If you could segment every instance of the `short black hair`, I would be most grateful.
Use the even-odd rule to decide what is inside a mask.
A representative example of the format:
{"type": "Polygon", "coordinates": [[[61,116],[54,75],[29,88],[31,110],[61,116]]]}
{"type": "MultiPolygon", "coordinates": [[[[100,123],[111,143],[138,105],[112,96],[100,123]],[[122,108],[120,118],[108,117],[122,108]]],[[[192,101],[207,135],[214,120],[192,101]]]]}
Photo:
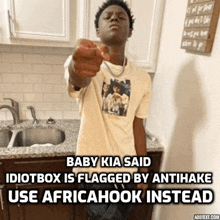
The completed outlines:
{"type": "Polygon", "coordinates": [[[101,7],[100,6],[98,12],[96,13],[95,20],[95,28],[97,29],[99,26],[98,21],[99,23],[99,19],[103,11],[108,7],[112,5],[117,5],[123,8],[126,12],[129,18],[130,26],[131,29],[133,30],[134,19],[130,9],[128,6],[128,4],[122,0],[107,0],[106,3],[105,1],[101,7]]]}

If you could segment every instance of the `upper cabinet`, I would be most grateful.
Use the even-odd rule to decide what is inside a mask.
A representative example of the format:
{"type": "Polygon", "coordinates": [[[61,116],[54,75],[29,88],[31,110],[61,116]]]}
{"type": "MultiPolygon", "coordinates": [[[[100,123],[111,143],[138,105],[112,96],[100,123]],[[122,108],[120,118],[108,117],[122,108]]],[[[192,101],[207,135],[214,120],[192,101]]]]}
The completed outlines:
{"type": "Polygon", "coordinates": [[[138,65],[143,67],[149,71],[147,72],[155,72],[157,63],[159,46],[160,40],[160,36],[162,24],[163,17],[164,5],[165,0],[128,0],[129,6],[130,4],[135,18],[134,29],[132,37],[129,39],[127,51],[128,51],[128,56],[138,64],[138,65]]]}
{"type": "MultiPolygon", "coordinates": [[[[0,44],[9,44],[42,46],[65,47],[73,47],[77,39],[82,38],[87,38],[93,40],[97,40],[94,22],[96,12],[105,0],[22,0],[0,0],[0,44]]],[[[131,8],[134,15],[135,20],[133,33],[127,44],[126,53],[128,58],[134,61],[140,66],[151,72],[155,72],[159,45],[160,33],[163,15],[164,4],[165,0],[126,0],[131,8]]]]}
{"type": "MultiPolygon", "coordinates": [[[[160,35],[163,17],[163,12],[164,8],[165,0],[126,0],[130,7],[133,13],[135,20],[133,33],[131,37],[127,42],[126,53],[128,58],[133,61],[137,64],[145,69],[149,72],[155,72],[156,68],[158,53],[160,39],[160,35]]],[[[94,0],[96,1],[88,0],[81,0],[80,6],[81,8],[79,12],[81,24],[79,24],[81,30],[78,37],[84,38],[88,38],[94,40],[99,40],[96,36],[95,26],[94,25],[95,15],[99,6],[101,6],[104,0],[94,0]]]]}
{"type": "Polygon", "coordinates": [[[64,0],[5,0],[1,0],[0,7],[0,20],[3,22],[0,22],[1,34],[0,43],[9,44],[29,45],[46,46],[56,46],[71,47],[75,41],[76,33],[76,1],[64,0]]]}

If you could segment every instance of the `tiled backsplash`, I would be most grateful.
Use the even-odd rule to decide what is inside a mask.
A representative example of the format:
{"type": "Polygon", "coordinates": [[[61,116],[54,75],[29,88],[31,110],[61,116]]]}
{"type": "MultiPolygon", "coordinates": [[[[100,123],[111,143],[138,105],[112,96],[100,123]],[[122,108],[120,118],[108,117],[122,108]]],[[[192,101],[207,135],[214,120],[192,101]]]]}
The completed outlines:
{"type": "MultiPolygon", "coordinates": [[[[75,119],[79,118],[78,113],[78,106],[75,100],[68,97],[67,92],[66,83],[64,79],[64,70],[63,65],[66,59],[72,52],[72,48],[56,48],[34,47],[4,45],[0,45],[0,105],[11,105],[10,101],[3,100],[3,98],[11,98],[15,100],[19,103],[20,111],[20,115],[22,120],[32,119],[30,111],[26,107],[30,105],[34,107],[36,111],[36,117],[39,119],[47,119],[50,117],[57,119],[75,119]]],[[[0,120],[12,120],[12,116],[9,110],[5,109],[0,109],[0,120]]]]}

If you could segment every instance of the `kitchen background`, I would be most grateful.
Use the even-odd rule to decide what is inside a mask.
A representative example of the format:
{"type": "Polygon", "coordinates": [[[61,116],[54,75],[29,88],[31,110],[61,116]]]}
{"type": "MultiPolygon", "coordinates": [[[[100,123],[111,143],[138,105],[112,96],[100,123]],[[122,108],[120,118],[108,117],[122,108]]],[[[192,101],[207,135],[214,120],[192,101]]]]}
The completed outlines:
{"type": "MultiPolygon", "coordinates": [[[[188,0],[169,0],[165,1],[161,0],[159,2],[165,2],[162,26],[160,38],[157,66],[154,78],[151,108],[151,115],[147,121],[147,129],[154,134],[165,148],[162,167],[162,171],[183,172],[212,172],[214,180],[212,185],[180,185],[171,187],[185,188],[212,188],[215,193],[215,201],[210,205],[157,205],[154,214],[154,220],[180,220],[193,219],[194,214],[220,214],[220,168],[219,164],[220,152],[220,104],[219,100],[220,94],[220,22],[218,23],[212,54],[203,55],[196,53],[190,53],[180,48],[185,17],[188,0]]],[[[37,119],[46,119],[51,116],[55,118],[67,119],[78,118],[77,107],[76,103],[67,97],[65,83],[63,79],[63,64],[68,55],[72,53],[70,48],[59,48],[24,46],[0,45],[0,104],[9,104],[9,101],[2,101],[4,96],[13,98],[20,103],[22,119],[31,119],[31,114],[27,109],[27,105],[33,105],[36,110],[37,119]]],[[[6,111],[0,110],[0,120],[10,120],[12,115],[6,111]]],[[[144,17],[146,13],[139,13],[138,16],[144,17]]],[[[146,6],[140,10],[147,10],[146,6]]],[[[155,15],[160,16],[160,12],[155,15]]],[[[170,187],[162,185],[161,187],[170,187]]]]}
{"type": "MultiPolygon", "coordinates": [[[[57,119],[73,119],[78,118],[78,106],[75,100],[69,98],[67,94],[66,83],[63,77],[64,73],[63,65],[68,56],[72,53],[72,49],[64,48],[48,48],[42,47],[22,46],[0,45],[0,104],[10,104],[10,101],[4,101],[3,98],[11,98],[15,100],[19,103],[21,120],[31,119],[31,112],[26,107],[30,105],[34,107],[36,111],[36,117],[39,119],[47,119],[50,117],[57,119]]],[[[0,120],[12,120],[12,114],[6,109],[2,109],[0,112],[0,120]]]]}

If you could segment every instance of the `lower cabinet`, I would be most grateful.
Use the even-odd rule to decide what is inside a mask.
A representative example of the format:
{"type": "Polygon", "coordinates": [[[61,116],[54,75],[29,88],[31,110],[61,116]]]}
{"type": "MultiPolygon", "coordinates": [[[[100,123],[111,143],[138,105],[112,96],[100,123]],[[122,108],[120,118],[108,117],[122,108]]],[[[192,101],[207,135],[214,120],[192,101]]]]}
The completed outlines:
{"type": "Polygon", "coordinates": [[[0,220],[9,220],[9,211],[7,203],[6,193],[6,189],[5,185],[1,184],[0,185],[0,220]]]}
{"type": "MultiPolygon", "coordinates": [[[[5,178],[2,186],[2,195],[4,195],[4,210],[0,209],[0,220],[56,220],[75,220],[75,206],[72,204],[62,204],[60,201],[56,204],[27,204],[12,204],[8,202],[6,197],[8,190],[24,190],[28,191],[33,190],[38,190],[38,196],[40,202],[41,198],[45,190],[56,190],[63,189],[61,190],[70,189],[76,189],[78,185],[74,184],[16,184],[5,184],[5,178]]],[[[58,157],[56,158],[47,158],[25,159],[17,159],[7,160],[1,161],[2,165],[2,169],[4,173],[67,173],[71,172],[71,168],[67,168],[65,165],[65,157],[58,157]]],[[[13,198],[15,200],[15,194],[13,198]]]]}
{"type": "MultiPolygon", "coordinates": [[[[37,204],[10,204],[7,200],[7,191],[11,189],[28,190],[38,190],[39,194],[39,201],[41,201],[43,194],[46,190],[54,190],[65,189],[72,190],[77,189],[77,184],[64,184],[66,183],[58,184],[5,184],[5,176],[3,181],[1,177],[0,188],[0,220],[70,220],[88,220],[88,215],[86,209],[84,205],[74,204],[62,204],[60,201],[56,204],[41,204],[40,202],[37,204]]],[[[54,157],[52,158],[18,159],[4,160],[0,161],[0,167],[2,172],[7,173],[50,173],[68,173],[72,172],[72,168],[68,168],[64,165],[66,164],[65,157],[54,157]]],[[[151,220],[153,209],[153,205],[142,204],[140,205],[135,205],[130,217],[130,220],[151,220]]],[[[161,162],[162,152],[149,152],[147,156],[150,156],[152,160],[152,165],[149,169],[149,172],[159,172],[160,164],[161,162]]],[[[149,188],[156,188],[156,185],[149,184],[149,188]]]]}
{"type": "MultiPolygon", "coordinates": [[[[75,219],[74,215],[75,211],[75,208],[73,204],[62,204],[60,201],[56,204],[18,204],[14,205],[10,204],[9,207],[10,219],[15,220],[56,220],[54,219],[61,220],[73,220],[75,219]]],[[[51,186],[45,185],[17,185],[15,189],[24,190],[37,189],[39,192],[39,198],[41,198],[43,194],[44,190],[48,189],[53,190],[64,189],[68,189],[69,187],[70,186],[60,185],[49,185],[51,186]]]]}

